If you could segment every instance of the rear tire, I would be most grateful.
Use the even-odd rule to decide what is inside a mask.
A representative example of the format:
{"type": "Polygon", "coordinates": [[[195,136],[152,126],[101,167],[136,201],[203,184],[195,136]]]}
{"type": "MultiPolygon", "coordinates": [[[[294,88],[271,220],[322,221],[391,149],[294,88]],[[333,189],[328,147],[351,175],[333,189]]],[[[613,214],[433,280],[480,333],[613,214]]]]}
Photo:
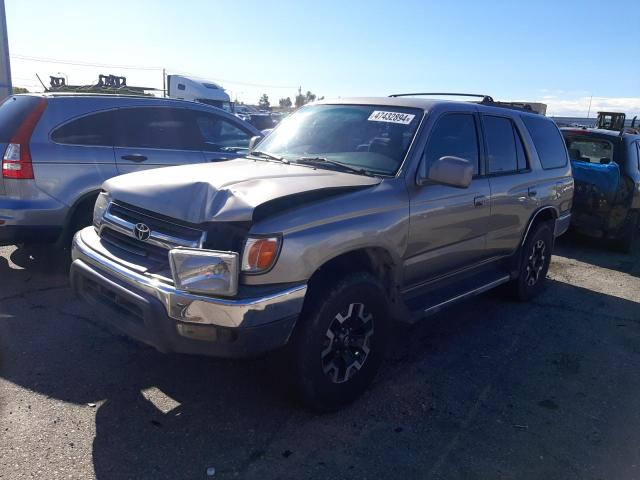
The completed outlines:
{"type": "Polygon", "coordinates": [[[639,213],[636,211],[631,211],[628,215],[620,237],[613,242],[614,249],[624,253],[632,253],[634,245],[638,236],[638,231],[640,227],[639,222],[639,213]]]}
{"type": "Polygon", "coordinates": [[[287,368],[292,370],[290,384],[299,400],[309,409],[322,412],[334,411],[354,401],[372,382],[383,360],[390,322],[387,296],[382,286],[375,277],[365,272],[351,274],[328,286],[316,286],[317,291],[311,291],[286,352],[287,368]]]}
{"type": "Polygon", "coordinates": [[[548,223],[539,223],[532,228],[520,253],[521,257],[519,269],[518,277],[511,282],[511,292],[515,299],[522,301],[527,301],[539,294],[543,287],[550,264],[553,247],[554,239],[552,231],[548,223]]]}

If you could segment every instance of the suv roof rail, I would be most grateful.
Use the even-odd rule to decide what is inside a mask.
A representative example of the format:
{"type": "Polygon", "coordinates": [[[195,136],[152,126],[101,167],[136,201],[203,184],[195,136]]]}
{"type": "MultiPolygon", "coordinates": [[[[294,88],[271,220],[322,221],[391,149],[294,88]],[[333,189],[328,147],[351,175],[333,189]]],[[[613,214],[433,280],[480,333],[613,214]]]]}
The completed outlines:
{"type": "Polygon", "coordinates": [[[540,112],[535,110],[529,103],[523,102],[512,102],[490,101],[484,101],[484,100],[480,103],[487,105],[504,108],[522,111],[529,113],[540,114],[540,112]]]}
{"type": "Polygon", "coordinates": [[[523,102],[507,102],[495,101],[491,96],[482,94],[452,93],[403,93],[399,94],[393,94],[388,96],[391,97],[422,96],[453,96],[474,97],[481,98],[480,104],[523,111],[530,113],[534,113],[539,114],[540,112],[536,111],[529,103],[523,102]]]}
{"type": "Polygon", "coordinates": [[[493,103],[494,101],[492,97],[488,95],[480,94],[456,93],[401,93],[399,94],[393,94],[388,97],[394,97],[417,96],[454,96],[475,97],[482,98],[482,102],[489,102],[493,103]]]}

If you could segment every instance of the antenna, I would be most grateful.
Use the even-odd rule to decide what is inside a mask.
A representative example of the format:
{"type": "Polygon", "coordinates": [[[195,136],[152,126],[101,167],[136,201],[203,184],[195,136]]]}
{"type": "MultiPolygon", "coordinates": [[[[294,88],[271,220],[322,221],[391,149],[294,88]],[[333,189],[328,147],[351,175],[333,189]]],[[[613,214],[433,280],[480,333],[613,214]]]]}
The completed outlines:
{"type": "Polygon", "coordinates": [[[38,74],[36,72],[36,76],[39,81],[43,87],[44,91],[46,92],[50,91],[49,90],[42,81],[38,74]]]}

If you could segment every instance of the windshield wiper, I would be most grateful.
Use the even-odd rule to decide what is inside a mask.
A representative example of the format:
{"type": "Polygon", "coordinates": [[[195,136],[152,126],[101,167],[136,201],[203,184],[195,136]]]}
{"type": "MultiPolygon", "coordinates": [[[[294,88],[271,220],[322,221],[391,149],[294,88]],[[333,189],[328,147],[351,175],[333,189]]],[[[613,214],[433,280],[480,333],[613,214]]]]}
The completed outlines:
{"type": "Polygon", "coordinates": [[[249,155],[261,158],[265,158],[267,159],[274,160],[285,163],[290,163],[288,160],[283,157],[266,152],[262,151],[254,150],[249,152],[249,155]]]}
{"type": "Polygon", "coordinates": [[[237,152],[248,151],[248,148],[246,147],[230,147],[224,146],[226,147],[220,147],[220,150],[226,152],[237,152]]]}
{"type": "Polygon", "coordinates": [[[325,157],[312,157],[302,157],[295,159],[295,163],[318,164],[326,164],[334,166],[339,168],[347,172],[371,176],[375,176],[371,171],[361,168],[354,167],[345,163],[329,159],[325,157]]]}

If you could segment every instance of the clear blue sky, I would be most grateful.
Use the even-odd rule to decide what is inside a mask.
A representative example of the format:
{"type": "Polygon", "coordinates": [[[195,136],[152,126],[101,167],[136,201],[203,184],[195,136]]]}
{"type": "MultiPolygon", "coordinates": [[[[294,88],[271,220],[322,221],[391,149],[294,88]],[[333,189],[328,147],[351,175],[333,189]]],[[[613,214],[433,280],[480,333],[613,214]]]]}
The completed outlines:
{"type": "MultiPolygon", "coordinates": [[[[265,91],[275,103],[279,97],[295,95],[296,86],[329,97],[342,96],[379,95],[407,91],[459,91],[487,93],[497,98],[546,101],[554,114],[586,112],[589,96],[595,96],[593,109],[608,105],[640,114],[640,5],[636,0],[622,1],[401,1],[299,0],[295,2],[226,0],[160,1],[129,1],[5,0],[11,54],[92,63],[161,67],[217,80],[242,100],[253,103],[265,91]]],[[[161,87],[161,71],[57,65],[14,58],[12,64],[15,85],[34,86],[35,71],[45,76],[61,71],[68,75],[71,83],[92,83],[100,73],[126,74],[130,83],[161,87]]]]}

